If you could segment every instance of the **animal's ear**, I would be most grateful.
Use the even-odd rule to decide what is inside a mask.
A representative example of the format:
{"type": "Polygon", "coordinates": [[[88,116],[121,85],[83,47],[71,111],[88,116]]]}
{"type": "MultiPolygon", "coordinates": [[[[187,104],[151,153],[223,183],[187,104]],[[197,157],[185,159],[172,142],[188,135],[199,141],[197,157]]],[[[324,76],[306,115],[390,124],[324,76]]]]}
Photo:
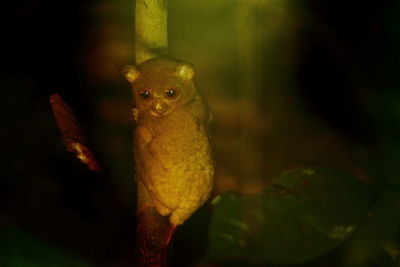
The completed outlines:
{"type": "Polygon", "coordinates": [[[137,67],[130,65],[126,65],[122,67],[120,72],[127,81],[132,84],[141,74],[137,67]]]}
{"type": "Polygon", "coordinates": [[[182,64],[178,64],[178,65],[176,68],[176,75],[181,78],[185,80],[189,80],[193,78],[195,71],[194,72],[194,67],[192,64],[186,63],[180,63],[182,64]]]}

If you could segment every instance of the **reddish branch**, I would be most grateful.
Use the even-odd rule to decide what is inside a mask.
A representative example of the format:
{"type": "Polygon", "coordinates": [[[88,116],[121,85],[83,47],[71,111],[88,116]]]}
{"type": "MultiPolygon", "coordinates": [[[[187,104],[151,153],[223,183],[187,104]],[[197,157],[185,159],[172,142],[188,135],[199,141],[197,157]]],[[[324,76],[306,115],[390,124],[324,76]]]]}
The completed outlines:
{"type": "Polygon", "coordinates": [[[87,145],[83,132],[74,112],[62,99],[58,94],[54,94],[50,96],[50,102],[56,121],[61,133],[63,140],[68,151],[75,153],[75,156],[88,166],[89,169],[93,171],[99,171],[100,169],[99,165],[93,154],[87,145]]]}
{"type": "Polygon", "coordinates": [[[138,266],[164,267],[168,265],[168,255],[169,245],[176,227],[174,227],[169,224],[169,218],[160,215],[153,204],[149,202],[149,205],[144,206],[138,210],[138,214],[137,218],[138,222],[137,231],[137,247],[136,251],[138,266]]]}

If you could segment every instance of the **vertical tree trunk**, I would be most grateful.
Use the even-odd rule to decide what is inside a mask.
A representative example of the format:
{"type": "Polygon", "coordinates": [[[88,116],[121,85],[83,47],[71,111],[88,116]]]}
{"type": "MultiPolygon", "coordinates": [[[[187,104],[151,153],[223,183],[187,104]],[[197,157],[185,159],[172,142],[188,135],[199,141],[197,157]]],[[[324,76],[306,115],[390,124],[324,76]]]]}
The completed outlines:
{"type": "MultiPolygon", "coordinates": [[[[142,182],[138,181],[137,186],[137,195],[138,199],[137,216],[138,223],[137,230],[136,251],[138,266],[167,266],[167,262],[168,244],[174,229],[170,227],[168,217],[164,217],[159,215],[154,204],[142,182]]],[[[136,65],[154,57],[166,55],[168,51],[167,16],[167,0],[136,0],[135,15],[135,57],[136,65]]]]}
{"type": "Polygon", "coordinates": [[[168,51],[167,15],[167,8],[168,0],[136,0],[135,17],[135,54],[136,64],[139,64],[149,59],[157,56],[166,55],[168,51]]]}

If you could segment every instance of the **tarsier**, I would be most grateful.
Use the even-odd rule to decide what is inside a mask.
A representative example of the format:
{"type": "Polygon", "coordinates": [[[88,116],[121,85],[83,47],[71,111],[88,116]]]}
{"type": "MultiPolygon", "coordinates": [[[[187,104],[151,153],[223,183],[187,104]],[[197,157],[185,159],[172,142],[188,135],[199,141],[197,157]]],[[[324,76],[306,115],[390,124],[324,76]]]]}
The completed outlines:
{"type": "Polygon", "coordinates": [[[136,124],[134,135],[134,155],[137,180],[145,185],[159,213],[164,216],[169,216],[170,223],[175,226],[181,224],[207,200],[213,187],[214,166],[210,144],[209,124],[211,120],[211,115],[204,100],[200,95],[193,81],[194,71],[193,65],[161,57],[146,61],[136,66],[125,66],[122,70],[123,75],[131,84],[134,102],[133,114],[136,124]]]}

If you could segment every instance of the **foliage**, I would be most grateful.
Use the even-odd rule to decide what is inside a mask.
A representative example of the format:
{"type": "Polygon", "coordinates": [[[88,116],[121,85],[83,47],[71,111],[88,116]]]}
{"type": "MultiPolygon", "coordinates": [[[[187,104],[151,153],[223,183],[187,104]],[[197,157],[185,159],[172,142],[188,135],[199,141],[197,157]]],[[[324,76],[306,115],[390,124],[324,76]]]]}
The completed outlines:
{"type": "Polygon", "coordinates": [[[305,168],[299,170],[285,172],[260,194],[254,195],[246,195],[231,193],[222,195],[215,205],[215,213],[212,220],[210,232],[210,245],[207,258],[210,262],[216,259],[250,259],[255,262],[262,263],[285,264],[300,264],[321,256],[333,250],[350,237],[356,231],[377,191],[372,187],[348,175],[327,169],[319,168],[305,168]]]}

